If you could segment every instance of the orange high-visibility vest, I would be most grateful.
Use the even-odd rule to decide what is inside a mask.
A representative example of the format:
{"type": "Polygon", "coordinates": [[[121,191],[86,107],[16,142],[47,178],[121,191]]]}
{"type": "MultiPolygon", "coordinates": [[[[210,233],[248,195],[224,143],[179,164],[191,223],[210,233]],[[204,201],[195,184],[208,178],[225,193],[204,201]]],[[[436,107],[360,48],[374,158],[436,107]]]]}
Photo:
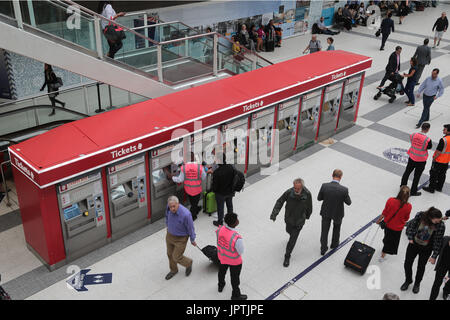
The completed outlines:
{"type": "Polygon", "coordinates": [[[411,146],[407,153],[412,160],[418,162],[426,162],[428,155],[427,147],[429,142],[431,139],[424,134],[422,133],[415,133],[410,135],[411,145],[411,146]]]}
{"type": "Polygon", "coordinates": [[[220,226],[216,231],[217,237],[217,247],[218,257],[221,263],[221,264],[232,265],[238,265],[242,264],[242,258],[235,248],[236,241],[242,237],[235,231],[229,229],[224,226],[220,226]]]}
{"type": "Polygon", "coordinates": [[[201,165],[194,163],[187,163],[182,166],[182,171],[184,175],[184,189],[187,194],[192,196],[196,196],[202,192],[202,182],[201,175],[203,169],[201,165]]]}
{"type": "MultiPolygon", "coordinates": [[[[439,156],[434,160],[435,162],[444,163],[449,163],[450,161],[450,137],[448,134],[447,136],[443,137],[444,145],[443,149],[439,156]]],[[[435,153],[436,155],[436,150],[435,153]]]]}

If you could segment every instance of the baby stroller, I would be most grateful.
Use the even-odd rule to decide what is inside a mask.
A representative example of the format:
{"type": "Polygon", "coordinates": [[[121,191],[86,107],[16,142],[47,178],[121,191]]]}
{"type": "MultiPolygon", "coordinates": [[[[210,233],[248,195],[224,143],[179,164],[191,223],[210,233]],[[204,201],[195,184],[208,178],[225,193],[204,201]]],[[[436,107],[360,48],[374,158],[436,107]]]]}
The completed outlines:
{"type": "Polygon", "coordinates": [[[396,74],[392,75],[387,79],[391,81],[391,82],[389,86],[388,86],[383,89],[377,89],[380,91],[374,96],[374,100],[378,100],[378,98],[383,94],[390,96],[389,103],[392,103],[396,98],[396,94],[398,93],[401,95],[405,94],[404,93],[404,88],[402,83],[403,77],[398,73],[394,73],[396,74]]]}

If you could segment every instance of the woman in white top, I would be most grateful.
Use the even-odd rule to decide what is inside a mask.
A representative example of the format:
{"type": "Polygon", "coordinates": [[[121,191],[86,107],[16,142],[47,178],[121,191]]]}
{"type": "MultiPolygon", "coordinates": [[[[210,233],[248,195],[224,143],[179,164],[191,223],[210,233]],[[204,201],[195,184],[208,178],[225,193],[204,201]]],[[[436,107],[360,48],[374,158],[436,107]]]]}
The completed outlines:
{"type": "MultiPolygon", "coordinates": [[[[117,19],[117,18],[125,15],[124,11],[117,14],[116,13],[114,9],[113,10],[112,5],[111,6],[112,1],[100,1],[99,3],[98,12],[104,17],[108,19],[113,20],[117,19]]],[[[108,54],[107,52],[107,56],[113,59],[114,59],[115,54],[122,48],[123,44],[121,40],[113,41],[108,40],[108,43],[110,48],[108,54]]],[[[106,19],[101,21],[102,30],[104,30],[109,23],[106,19]]]]}

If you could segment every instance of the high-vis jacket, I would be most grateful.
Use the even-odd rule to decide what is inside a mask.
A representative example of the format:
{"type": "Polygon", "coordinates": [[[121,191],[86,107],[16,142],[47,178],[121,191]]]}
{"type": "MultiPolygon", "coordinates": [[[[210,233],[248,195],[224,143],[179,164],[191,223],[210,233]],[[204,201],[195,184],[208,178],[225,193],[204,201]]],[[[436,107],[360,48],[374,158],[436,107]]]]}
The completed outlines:
{"type": "Polygon", "coordinates": [[[241,256],[236,249],[236,244],[237,240],[243,238],[235,231],[229,229],[224,226],[220,226],[216,231],[217,239],[217,247],[218,257],[221,263],[221,264],[232,265],[238,265],[242,264],[242,260],[241,256]]]}
{"type": "Polygon", "coordinates": [[[192,163],[187,163],[182,166],[182,171],[184,175],[184,189],[187,194],[192,196],[196,196],[202,192],[202,172],[203,168],[200,164],[192,163]]]}
{"type": "Polygon", "coordinates": [[[434,160],[435,162],[444,163],[449,163],[450,161],[450,136],[448,135],[442,138],[444,142],[444,146],[439,156],[434,160]]]}
{"type": "Polygon", "coordinates": [[[431,139],[424,134],[422,133],[415,133],[410,135],[411,145],[407,153],[412,160],[418,162],[426,162],[428,157],[428,154],[427,147],[431,139]]]}

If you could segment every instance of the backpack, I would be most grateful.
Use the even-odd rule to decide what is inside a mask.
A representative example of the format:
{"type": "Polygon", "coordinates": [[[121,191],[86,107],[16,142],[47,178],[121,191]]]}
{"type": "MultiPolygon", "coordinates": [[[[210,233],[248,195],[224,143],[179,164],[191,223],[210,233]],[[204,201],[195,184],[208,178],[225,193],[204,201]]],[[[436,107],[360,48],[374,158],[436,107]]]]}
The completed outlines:
{"type": "Polygon", "coordinates": [[[243,173],[233,168],[234,170],[233,184],[232,187],[233,192],[239,192],[243,189],[245,182],[245,177],[243,173]]]}

